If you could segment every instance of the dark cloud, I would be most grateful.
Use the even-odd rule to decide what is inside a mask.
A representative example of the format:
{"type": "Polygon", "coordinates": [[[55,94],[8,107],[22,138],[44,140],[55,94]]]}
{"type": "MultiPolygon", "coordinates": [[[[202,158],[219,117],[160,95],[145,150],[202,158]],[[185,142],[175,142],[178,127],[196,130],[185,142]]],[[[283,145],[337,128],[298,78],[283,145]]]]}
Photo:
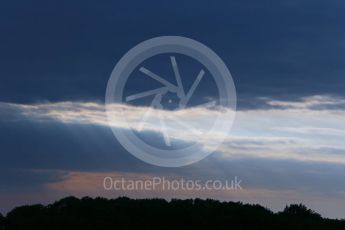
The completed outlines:
{"type": "Polygon", "coordinates": [[[252,106],[254,98],[261,96],[292,99],[317,94],[331,94],[344,96],[344,66],[342,61],[345,57],[343,21],[345,20],[343,12],[345,6],[342,1],[288,1],[223,1],[212,4],[206,1],[149,2],[127,1],[118,2],[106,1],[102,2],[82,1],[37,1],[29,4],[23,0],[3,3],[0,9],[1,50],[0,57],[0,97],[1,101],[21,102],[75,100],[103,100],[106,84],[113,66],[127,50],[143,40],[162,35],[179,35],[193,38],[204,43],[216,51],[224,60],[232,72],[241,102],[240,107],[252,106]]]}
{"type": "Polygon", "coordinates": [[[2,159],[0,163],[2,168],[21,168],[71,170],[117,170],[121,169],[126,171],[138,168],[140,164],[137,160],[126,153],[124,149],[116,142],[110,129],[106,127],[101,127],[89,125],[75,125],[71,124],[65,125],[63,123],[28,121],[21,122],[11,122],[1,123],[1,127],[0,137],[2,141],[1,152],[2,159]]]}
{"type": "Polygon", "coordinates": [[[2,168],[0,171],[1,174],[0,179],[0,193],[8,194],[20,192],[19,191],[24,188],[26,192],[31,191],[37,191],[41,190],[43,185],[47,183],[52,183],[57,182],[63,180],[66,173],[61,171],[44,171],[28,169],[8,168],[2,168]]]}

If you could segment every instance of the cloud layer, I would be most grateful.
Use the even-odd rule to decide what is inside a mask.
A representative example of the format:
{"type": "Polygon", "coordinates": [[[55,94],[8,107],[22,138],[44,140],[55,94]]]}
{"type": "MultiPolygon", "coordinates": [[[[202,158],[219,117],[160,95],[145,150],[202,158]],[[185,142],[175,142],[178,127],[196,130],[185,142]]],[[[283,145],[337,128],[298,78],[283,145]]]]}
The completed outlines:
{"type": "Polygon", "coordinates": [[[262,157],[284,159],[292,159],[306,161],[315,161],[341,163],[345,163],[345,147],[343,140],[345,133],[345,125],[344,121],[345,111],[343,107],[345,100],[328,96],[315,96],[304,98],[298,102],[269,100],[265,103],[273,107],[269,109],[237,110],[235,125],[229,135],[221,131],[213,128],[212,132],[207,132],[212,125],[215,118],[232,121],[227,116],[232,113],[223,109],[199,107],[176,111],[153,111],[143,123],[143,117],[150,108],[119,104],[112,105],[108,121],[106,115],[104,105],[100,103],[90,102],[65,102],[27,105],[4,103],[0,105],[1,109],[7,111],[14,111],[15,115],[7,119],[14,119],[19,116],[38,121],[53,121],[68,124],[79,124],[101,126],[110,126],[120,129],[130,129],[144,133],[157,133],[162,140],[162,129],[159,120],[158,112],[167,118],[165,131],[174,139],[181,142],[193,143],[197,142],[202,144],[205,148],[220,139],[225,139],[223,145],[219,150],[217,156],[229,158],[234,157],[262,157]],[[327,108],[332,105],[331,109],[327,108]]]}

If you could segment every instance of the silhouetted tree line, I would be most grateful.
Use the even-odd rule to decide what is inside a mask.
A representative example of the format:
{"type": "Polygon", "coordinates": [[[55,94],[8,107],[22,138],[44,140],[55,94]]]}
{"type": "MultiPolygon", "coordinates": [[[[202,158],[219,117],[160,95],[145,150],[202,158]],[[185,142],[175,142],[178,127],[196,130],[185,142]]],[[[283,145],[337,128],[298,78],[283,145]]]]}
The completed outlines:
{"type": "Polygon", "coordinates": [[[169,202],[162,199],[131,199],[123,197],[115,199],[96,198],[94,199],[87,197],[80,199],[73,197],[68,197],[47,206],[39,205],[22,206],[14,209],[4,217],[0,214],[0,229],[12,230],[21,229],[48,230],[83,229],[81,230],[96,229],[272,229],[276,230],[281,229],[345,229],[345,220],[336,220],[323,218],[317,213],[300,204],[287,206],[282,212],[275,213],[259,205],[242,204],[241,202],[222,202],[208,199],[206,200],[196,199],[180,200],[174,199],[169,202]]]}
{"type": "Polygon", "coordinates": [[[0,230],[3,230],[5,223],[5,219],[1,213],[0,214],[0,230]]]}

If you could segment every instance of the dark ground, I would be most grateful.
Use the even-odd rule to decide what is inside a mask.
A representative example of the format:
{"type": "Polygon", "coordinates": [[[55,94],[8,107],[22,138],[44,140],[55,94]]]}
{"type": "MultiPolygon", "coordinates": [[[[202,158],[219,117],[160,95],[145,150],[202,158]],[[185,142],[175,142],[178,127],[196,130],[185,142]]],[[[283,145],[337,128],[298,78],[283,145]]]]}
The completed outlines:
{"type": "Polygon", "coordinates": [[[42,229],[46,230],[51,229],[81,229],[85,230],[90,229],[276,229],[345,229],[345,220],[335,220],[323,218],[315,212],[300,204],[287,206],[282,212],[275,213],[259,205],[252,205],[230,202],[222,202],[214,200],[203,200],[199,199],[181,200],[173,200],[169,202],[162,199],[137,199],[121,198],[113,199],[97,198],[93,199],[87,197],[80,199],[73,197],[68,197],[47,206],[39,205],[23,206],[15,208],[4,217],[0,214],[0,229],[12,230],[17,229],[33,229],[37,230],[42,229]]]}

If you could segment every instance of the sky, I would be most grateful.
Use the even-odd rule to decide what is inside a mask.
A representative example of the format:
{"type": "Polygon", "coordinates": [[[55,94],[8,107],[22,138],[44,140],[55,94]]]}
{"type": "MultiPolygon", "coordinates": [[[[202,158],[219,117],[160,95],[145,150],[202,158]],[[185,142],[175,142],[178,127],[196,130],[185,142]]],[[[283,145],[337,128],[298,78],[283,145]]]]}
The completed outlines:
{"type": "MultiPolygon", "coordinates": [[[[276,211],[282,210],[288,203],[302,203],[326,217],[345,218],[345,121],[345,58],[344,1],[267,1],[191,1],[14,1],[2,1],[0,8],[0,212],[5,213],[18,205],[51,202],[68,195],[116,197],[122,195],[137,197],[189,198],[197,197],[257,203],[276,211]],[[166,168],[147,164],[128,153],[115,138],[108,123],[105,111],[105,93],[109,77],[115,65],[127,51],[139,43],[151,38],[170,35],[188,37],[203,43],[219,55],[231,72],[237,93],[237,111],[232,130],[218,150],[199,162],[179,168],[166,168]],[[230,179],[236,176],[242,180],[243,191],[207,191],[197,192],[175,191],[104,191],[103,180],[105,176],[132,178],[148,178],[156,176],[164,176],[168,178],[213,179],[230,179]]],[[[223,111],[201,107],[177,115],[182,119],[191,123],[196,120],[203,123],[223,111]],[[195,114],[206,115],[196,119],[195,114]]],[[[143,113],[142,104],[114,105],[116,113],[120,107],[126,111],[125,117],[135,124],[143,113]]],[[[197,141],[191,133],[172,130],[172,137],[180,143],[197,141]]],[[[158,144],[162,139],[154,124],[142,132],[143,137],[154,139],[158,144]]],[[[117,129],[128,129],[122,122],[123,114],[115,114],[111,127],[117,129]]],[[[206,148],[218,137],[205,135],[197,138],[206,148]]],[[[197,93],[207,98],[214,93],[205,82],[197,93]]],[[[142,84],[141,80],[128,88],[128,92],[137,92],[151,84],[142,84]]],[[[185,70],[185,81],[192,82],[196,75],[191,68],[185,70]]],[[[157,71],[165,68],[161,64],[157,71]]],[[[166,114],[175,113],[167,109],[166,114]]]]}

